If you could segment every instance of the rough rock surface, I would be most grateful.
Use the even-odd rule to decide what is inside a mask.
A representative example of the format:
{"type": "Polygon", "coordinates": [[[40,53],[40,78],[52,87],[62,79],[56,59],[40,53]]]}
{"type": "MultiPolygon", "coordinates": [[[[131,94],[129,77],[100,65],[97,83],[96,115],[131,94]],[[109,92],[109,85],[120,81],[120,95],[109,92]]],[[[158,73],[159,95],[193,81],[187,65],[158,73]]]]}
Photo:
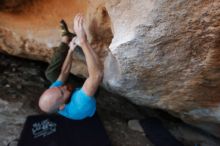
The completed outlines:
{"type": "MultiPolygon", "coordinates": [[[[104,64],[104,68],[105,74],[103,82],[104,87],[110,91],[124,96],[136,104],[165,110],[187,122],[208,131],[214,135],[220,137],[220,75],[220,1],[216,0],[198,0],[194,1],[184,0],[175,1],[171,0],[155,1],[157,0],[147,0],[141,1],[137,0],[129,1],[116,0],[82,1],[84,2],[66,0],[61,2],[57,0],[41,0],[20,6],[20,1],[16,4],[5,1],[0,16],[1,20],[0,25],[0,50],[11,54],[44,61],[49,61],[52,53],[52,48],[58,44],[59,38],[57,23],[59,19],[63,17],[70,22],[72,16],[79,10],[85,12],[87,23],[87,30],[89,33],[89,39],[95,48],[104,64]],[[16,13],[12,10],[16,7],[16,13]]],[[[86,75],[85,64],[81,63],[80,70],[76,73],[86,75]]]]}
{"type": "Polygon", "coordinates": [[[220,8],[220,1],[201,1],[189,1],[185,0],[177,1],[168,0],[164,1],[146,1],[142,3],[138,1],[123,1],[119,2],[113,1],[109,2],[106,6],[113,24],[114,37],[110,46],[111,54],[107,57],[105,67],[105,75],[104,82],[106,86],[114,92],[120,93],[128,98],[136,104],[159,108],[166,110],[182,119],[186,122],[200,127],[219,137],[220,137],[220,91],[220,8]]]}
{"type": "MultiPolygon", "coordinates": [[[[0,75],[2,80],[0,80],[0,146],[8,146],[8,143],[11,142],[10,146],[15,146],[17,142],[13,140],[18,139],[27,116],[41,113],[37,105],[40,94],[49,86],[49,82],[44,78],[44,72],[47,64],[42,62],[33,61],[11,56],[7,56],[0,53],[0,75]]],[[[131,130],[127,124],[129,119],[140,119],[151,116],[160,119],[166,127],[179,141],[183,142],[185,146],[189,146],[197,144],[204,146],[219,146],[220,140],[217,139],[185,124],[179,120],[174,118],[165,112],[154,110],[147,108],[141,109],[124,98],[106,91],[101,88],[99,94],[96,98],[97,104],[97,111],[106,129],[108,135],[113,146],[153,146],[149,140],[145,137],[143,133],[131,130]]]]}
{"type": "MultiPolygon", "coordinates": [[[[0,53],[0,78],[1,76],[0,85],[0,146],[8,146],[8,143],[11,142],[11,146],[15,146],[17,142],[12,140],[19,139],[20,134],[24,123],[27,116],[41,113],[38,107],[38,103],[39,97],[45,89],[47,89],[50,83],[45,79],[44,72],[47,65],[46,63],[22,59],[4,55],[0,53]]],[[[140,112],[136,109],[136,107],[125,99],[114,95],[102,89],[101,88],[99,96],[95,99],[97,99],[97,110],[102,121],[105,127],[113,146],[153,146],[145,136],[141,133],[134,131],[130,130],[127,125],[127,120],[134,118],[143,118],[140,112]]]]}

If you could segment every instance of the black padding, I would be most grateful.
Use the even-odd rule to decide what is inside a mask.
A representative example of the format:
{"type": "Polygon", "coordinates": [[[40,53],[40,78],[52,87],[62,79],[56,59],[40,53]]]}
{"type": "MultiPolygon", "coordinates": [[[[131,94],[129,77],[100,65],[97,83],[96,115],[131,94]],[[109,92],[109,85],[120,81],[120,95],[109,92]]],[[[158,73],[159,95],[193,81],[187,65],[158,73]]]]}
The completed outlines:
{"type": "Polygon", "coordinates": [[[27,117],[24,127],[22,131],[18,145],[19,146],[109,146],[111,145],[109,139],[103,126],[97,114],[95,114],[92,118],[88,118],[83,120],[71,120],[66,118],[59,115],[36,115],[27,117]]]}
{"type": "Polygon", "coordinates": [[[153,118],[147,118],[139,121],[144,130],[146,137],[148,137],[151,142],[156,146],[183,146],[183,144],[181,143],[176,139],[171,134],[162,124],[162,123],[159,119],[153,118]]]}

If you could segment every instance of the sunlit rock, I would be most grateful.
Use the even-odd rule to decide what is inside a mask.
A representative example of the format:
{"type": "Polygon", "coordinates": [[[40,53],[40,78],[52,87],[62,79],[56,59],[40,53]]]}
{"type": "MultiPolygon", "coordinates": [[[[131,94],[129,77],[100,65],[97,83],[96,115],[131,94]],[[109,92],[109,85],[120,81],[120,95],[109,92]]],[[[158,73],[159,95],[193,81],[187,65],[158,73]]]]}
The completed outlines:
{"type": "MultiPolygon", "coordinates": [[[[64,18],[71,27],[73,16],[79,11],[84,12],[86,19],[86,31],[89,33],[88,38],[104,65],[104,73],[103,86],[110,91],[124,96],[137,105],[141,105],[165,110],[186,122],[199,127],[207,131],[216,136],[220,137],[220,47],[220,1],[216,0],[203,0],[191,1],[183,0],[177,1],[171,0],[155,1],[157,0],[129,1],[116,0],[82,1],[67,0],[63,1],[53,0],[40,0],[31,2],[22,6],[12,4],[6,8],[7,4],[5,2],[0,13],[0,51],[6,53],[23,57],[49,62],[53,52],[52,48],[58,45],[60,41],[59,24],[59,19],[64,18]],[[12,11],[16,7],[17,12],[12,11]]],[[[80,62],[76,57],[72,72],[77,74],[87,76],[85,62],[80,62]]]]}

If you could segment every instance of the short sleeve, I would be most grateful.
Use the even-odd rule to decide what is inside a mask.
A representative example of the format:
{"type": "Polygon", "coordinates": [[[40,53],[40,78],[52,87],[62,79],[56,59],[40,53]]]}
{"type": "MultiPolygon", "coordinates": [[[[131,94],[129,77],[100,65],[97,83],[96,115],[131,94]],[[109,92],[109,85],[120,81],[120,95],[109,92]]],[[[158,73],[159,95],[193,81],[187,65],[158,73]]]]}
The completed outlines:
{"type": "Polygon", "coordinates": [[[84,88],[80,88],[79,93],[80,94],[85,97],[87,98],[94,99],[94,97],[92,96],[88,96],[83,89],[84,88]]]}
{"type": "Polygon", "coordinates": [[[81,120],[87,117],[91,117],[95,114],[96,108],[96,103],[95,98],[91,96],[87,96],[85,92],[84,92],[82,88],[77,88],[72,95],[71,98],[70,102],[65,105],[64,109],[58,111],[59,114],[67,118],[75,120],[81,120]]]}
{"type": "Polygon", "coordinates": [[[53,82],[49,88],[58,87],[62,86],[64,83],[61,81],[58,80],[54,82],[54,84],[53,82]]]}

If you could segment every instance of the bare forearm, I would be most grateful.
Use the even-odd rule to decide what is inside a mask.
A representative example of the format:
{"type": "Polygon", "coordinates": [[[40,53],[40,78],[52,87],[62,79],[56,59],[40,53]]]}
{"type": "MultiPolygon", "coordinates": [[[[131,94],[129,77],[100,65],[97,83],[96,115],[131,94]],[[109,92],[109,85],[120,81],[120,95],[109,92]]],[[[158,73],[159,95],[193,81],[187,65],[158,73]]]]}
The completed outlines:
{"type": "Polygon", "coordinates": [[[87,40],[86,42],[82,43],[82,46],[81,44],[84,53],[85,55],[86,61],[88,68],[89,76],[95,76],[100,74],[101,72],[101,64],[99,59],[98,58],[98,57],[94,51],[91,47],[89,43],[88,42],[87,40]]]}
{"type": "Polygon", "coordinates": [[[58,76],[58,80],[60,80],[64,82],[66,81],[69,75],[72,64],[72,54],[73,50],[70,49],[68,52],[64,62],[62,66],[61,72],[59,78],[58,76]]]}
{"type": "Polygon", "coordinates": [[[89,74],[89,76],[84,83],[82,88],[88,96],[94,96],[95,92],[96,92],[99,85],[102,79],[102,75],[103,76],[101,64],[98,58],[98,57],[89,44],[90,43],[86,43],[82,45],[83,50],[86,58],[87,66],[89,74]]]}
{"type": "Polygon", "coordinates": [[[82,47],[83,51],[85,55],[89,76],[84,83],[82,88],[85,93],[89,96],[93,96],[95,93],[101,81],[103,73],[102,72],[102,68],[99,59],[94,51],[91,47],[87,40],[87,36],[83,27],[84,21],[82,14],[77,14],[74,18],[74,29],[77,35],[78,39],[76,39],[76,44],[77,44],[82,47]]]}
{"type": "Polygon", "coordinates": [[[72,55],[73,51],[71,50],[69,50],[64,62],[62,68],[62,72],[67,73],[69,73],[71,68],[72,62],[72,55]]]}

